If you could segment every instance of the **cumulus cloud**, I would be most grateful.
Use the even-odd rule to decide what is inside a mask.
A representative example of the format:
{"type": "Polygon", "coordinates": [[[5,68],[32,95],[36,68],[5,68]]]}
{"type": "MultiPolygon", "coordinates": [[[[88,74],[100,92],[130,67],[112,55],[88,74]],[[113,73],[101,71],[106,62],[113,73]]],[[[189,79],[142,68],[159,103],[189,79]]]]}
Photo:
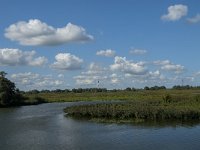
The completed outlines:
{"type": "Polygon", "coordinates": [[[163,15],[161,18],[162,20],[169,21],[176,21],[187,15],[188,9],[189,8],[185,5],[179,4],[171,6],[168,7],[168,14],[163,15]]]}
{"type": "Polygon", "coordinates": [[[92,87],[97,87],[98,83],[99,80],[100,82],[100,87],[114,88],[113,87],[115,84],[117,88],[136,87],[152,86],[157,85],[164,85],[169,86],[173,85],[179,81],[177,80],[175,81],[173,80],[174,76],[180,76],[180,72],[181,73],[185,70],[185,66],[175,64],[168,60],[160,60],[153,62],[153,64],[149,62],[134,62],[123,57],[116,56],[113,64],[110,65],[109,68],[104,68],[100,66],[95,63],[91,63],[88,68],[88,70],[83,72],[79,75],[74,77],[75,80],[77,85],[81,86],[92,87]],[[173,72],[169,76],[168,72],[173,72]]]}
{"type": "Polygon", "coordinates": [[[172,63],[168,60],[159,60],[152,62],[156,65],[166,65],[172,63]]]}
{"type": "Polygon", "coordinates": [[[162,70],[174,72],[178,74],[183,72],[185,69],[185,67],[181,65],[177,64],[174,64],[172,63],[168,60],[162,60],[164,61],[157,60],[159,61],[154,61],[154,64],[157,65],[161,65],[161,68],[162,70]]]}
{"type": "Polygon", "coordinates": [[[85,29],[83,27],[69,23],[64,27],[60,28],[55,28],[51,26],[50,26],[43,22],[37,19],[32,19],[27,22],[23,21],[20,21],[16,23],[11,25],[7,28],[5,30],[5,37],[13,41],[17,41],[18,42],[22,45],[30,45],[34,46],[41,45],[48,45],[46,46],[56,45],[74,42],[85,42],[90,41],[94,39],[92,35],[87,34],[85,29]]]}
{"type": "Polygon", "coordinates": [[[110,80],[111,84],[119,84],[121,82],[122,78],[121,76],[115,73],[114,73],[109,76],[110,78],[110,80]]]}
{"type": "Polygon", "coordinates": [[[197,14],[197,15],[191,18],[189,18],[186,20],[190,23],[194,23],[193,24],[200,22],[200,14],[197,14]]]}
{"type": "Polygon", "coordinates": [[[110,65],[110,69],[113,71],[118,71],[131,74],[135,75],[139,75],[146,74],[147,72],[147,71],[143,63],[137,62],[139,63],[135,63],[131,61],[126,60],[126,57],[122,57],[116,56],[114,62],[114,64],[110,65]]]}
{"type": "Polygon", "coordinates": [[[57,88],[64,85],[64,81],[53,78],[51,75],[41,75],[36,73],[28,72],[24,72],[26,73],[22,73],[12,74],[11,76],[11,80],[13,80],[17,85],[20,89],[24,90],[28,90],[39,89],[39,90],[46,89],[50,89],[51,87],[56,88],[57,88]]]}
{"type": "Polygon", "coordinates": [[[64,74],[60,74],[59,73],[58,78],[64,78],[64,74]]]}
{"type": "Polygon", "coordinates": [[[55,56],[56,61],[52,64],[49,66],[52,68],[62,70],[77,70],[82,68],[82,66],[83,60],[80,58],[76,56],[69,53],[60,53],[55,56]]]}
{"type": "Polygon", "coordinates": [[[131,87],[140,87],[142,88],[146,86],[165,85],[166,85],[166,84],[168,80],[163,73],[159,70],[152,70],[154,71],[149,71],[145,74],[143,75],[139,75],[125,74],[125,80],[123,80],[123,84],[124,82],[125,84],[130,86],[131,87]]]}
{"type": "Polygon", "coordinates": [[[114,84],[119,84],[120,82],[121,81],[117,78],[111,78],[111,83],[114,84]]]}
{"type": "Polygon", "coordinates": [[[168,71],[172,71],[176,73],[182,73],[184,70],[184,66],[180,65],[170,64],[168,64],[161,67],[161,69],[168,71]]]}
{"type": "Polygon", "coordinates": [[[96,86],[99,79],[99,76],[94,76],[96,75],[91,76],[81,75],[77,75],[79,76],[75,76],[74,79],[76,80],[76,84],[79,85],[95,85],[96,83],[96,86]]]}
{"type": "Polygon", "coordinates": [[[18,49],[14,49],[4,48],[5,49],[0,49],[0,65],[3,66],[14,66],[21,65],[38,66],[42,66],[48,62],[47,58],[43,57],[35,57],[36,53],[35,51],[23,51],[18,49]]]}
{"type": "Polygon", "coordinates": [[[81,75],[75,76],[74,78],[76,82],[77,85],[96,85],[96,87],[99,80],[103,81],[104,79],[104,82],[107,78],[107,69],[93,62],[89,65],[89,66],[87,70],[88,71],[81,72],[81,75]]]}
{"type": "Polygon", "coordinates": [[[96,55],[101,56],[110,57],[114,57],[116,53],[115,52],[114,50],[108,49],[107,50],[103,50],[97,51],[96,55]]]}
{"type": "Polygon", "coordinates": [[[193,76],[200,76],[200,71],[199,71],[195,73],[194,74],[193,76]]]}
{"type": "Polygon", "coordinates": [[[89,65],[89,66],[87,71],[81,73],[81,74],[88,75],[99,75],[105,72],[106,70],[106,68],[104,68],[97,64],[93,62],[89,65]]]}
{"type": "Polygon", "coordinates": [[[102,67],[102,66],[96,63],[91,63],[88,68],[87,71],[81,72],[81,74],[74,77],[75,80],[77,85],[81,86],[100,87],[111,87],[111,89],[113,85],[120,84],[120,83],[123,79],[122,75],[118,75],[117,73],[113,73],[109,68],[102,67]]]}
{"type": "Polygon", "coordinates": [[[157,71],[152,72],[154,71],[150,71],[148,74],[148,78],[151,80],[154,80],[155,82],[158,81],[156,82],[163,80],[161,81],[165,80],[165,76],[162,74],[161,73],[159,70],[155,70],[157,71]]]}
{"type": "Polygon", "coordinates": [[[139,55],[143,55],[147,53],[147,50],[139,49],[134,49],[130,50],[131,55],[132,54],[139,55]]]}

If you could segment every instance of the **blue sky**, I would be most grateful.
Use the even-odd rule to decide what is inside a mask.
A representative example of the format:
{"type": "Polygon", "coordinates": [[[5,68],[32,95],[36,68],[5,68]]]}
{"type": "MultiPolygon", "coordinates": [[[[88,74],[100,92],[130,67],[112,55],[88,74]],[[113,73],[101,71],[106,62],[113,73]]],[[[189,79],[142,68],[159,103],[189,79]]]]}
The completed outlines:
{"type": "Polygon", "coordinates": [[[182,84],[182,79],[185,84],[196,85],[200,85],[199,46],[200,48],[200,2],[193,0],[134,0],[118,1],[112,0],[108,1],[104,0],[99,1],[87,0],[69,0],[49,1],[45,0],[41,1],[37,0],[32,1],[22,0],[1,0],[0,11],[0,18],[1,22],[0,29],[0,69],[8,73],[8,78],[14,82],[20,90],[44,89],[97,87],[99,82],[99,87],[114,88],[119,88],[132,87],[141,88],[145,86],[163,85],[170,87],[176,84],[182,84]]]}

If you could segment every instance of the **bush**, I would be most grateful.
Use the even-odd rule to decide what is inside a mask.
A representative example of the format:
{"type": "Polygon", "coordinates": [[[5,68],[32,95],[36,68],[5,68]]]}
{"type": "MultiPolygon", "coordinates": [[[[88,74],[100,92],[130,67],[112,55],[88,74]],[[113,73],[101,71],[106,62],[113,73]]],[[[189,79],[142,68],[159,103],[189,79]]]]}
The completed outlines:
{"type": "Polygon", "coordinates": [[[172,99],[171,95],[167,94],[168,95],[163,96],[163,100],[165,103],[169,103],[173,100],[172,99]]]}

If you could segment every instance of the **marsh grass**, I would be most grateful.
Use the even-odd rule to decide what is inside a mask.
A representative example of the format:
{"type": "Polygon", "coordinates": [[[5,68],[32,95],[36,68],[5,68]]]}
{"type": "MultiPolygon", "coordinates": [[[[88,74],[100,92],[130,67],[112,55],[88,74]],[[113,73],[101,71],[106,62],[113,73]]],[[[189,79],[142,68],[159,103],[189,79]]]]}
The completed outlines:
{"type": "Polygon", "coordinates": [[[64,110],[67,114],[69,116],[80,118],[96,119],[100,119],[105,120],[103,119],[116,120],[123,120],[121,121],[131,120],[131,119],[136,121],[141,120],[180,120],[184,121],[189,120],[200,120],[200,95],[188,94],[173,94],[165,93],[164,95],[160,95],[160,99],[148,99],[149,95],[146,95],[146,100],[143,96],[143,98],[139,100],[134,100],[126,101],[119,103],[104,103],[98,104],[84,105],[68,107],[64,110]]]}
{"type": "Polygon", "coordinates": [[[149,91],[144,90],[130,91],[126,91],[120,90],[122,91],[112,92],[114,91],[100,92],[90,92],[76,93],[72,92],[54,93],[55,92],[48,93],[27,94],[29,93],[24,94],[24,96],[28,97],[31,99],[33,99],[35,97],[40,97],[44,99],[48,102],[65,102],[84,101],[89,101],[100,100],[104,101],[117,100],[126,100],[130,101],[139,100],[162,100],[165,96],[169,95],[174,97],[176,96],[186,98],[191,96],[200,94],[200,90],[147,90],[149,91]]]}
{"type": "Polygon", "coordinates": [[[170,90],[148,90],[126,91],[122,91],[124,90],[113,92],[114,91],[100,92],[90,92],[76,93],[72,92],[56,93],[49,93],[25,94],[30,100],[34,101],[34,99],[38,97],[42,100],[46,102],[65,102],[88,101],[94,101],[98,100],[103,101],[119,100],[124,103],[108,103],[89,105],[74,106],[64,109],[68,116],[83,118],[97,119],[102,120],[107,119],[112,120],[122,120],[126,121],[132,119],[137,121],[146,120],[166,120],[170,119],[181,120],[200,120],[200,90],[196,89],[180,90],[168,89],[170,90]]]}

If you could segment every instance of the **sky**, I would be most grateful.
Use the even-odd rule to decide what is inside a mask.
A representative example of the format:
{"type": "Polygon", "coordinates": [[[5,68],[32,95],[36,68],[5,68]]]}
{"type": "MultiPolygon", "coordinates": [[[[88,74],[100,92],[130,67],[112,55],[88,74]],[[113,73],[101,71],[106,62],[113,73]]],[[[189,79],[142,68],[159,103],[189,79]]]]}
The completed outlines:
{"type": "Polygon", "coordinates": [[[194,0],[111,0],[45,0],[1,0],[0,11],[0,71],[4,71],[9,74],[6,76],[17,85],[20,90],[31,90],[35,89],[40,90],[47,89],[51,90],[58,89],[87,88],[95,88],[122,89],[128,87],[142,88],[146,86],[162,86],[171,87],[175,85],[186,85],[200,86],[200,67],[199,63],[200,49],[200,1],[194,0]]]}

